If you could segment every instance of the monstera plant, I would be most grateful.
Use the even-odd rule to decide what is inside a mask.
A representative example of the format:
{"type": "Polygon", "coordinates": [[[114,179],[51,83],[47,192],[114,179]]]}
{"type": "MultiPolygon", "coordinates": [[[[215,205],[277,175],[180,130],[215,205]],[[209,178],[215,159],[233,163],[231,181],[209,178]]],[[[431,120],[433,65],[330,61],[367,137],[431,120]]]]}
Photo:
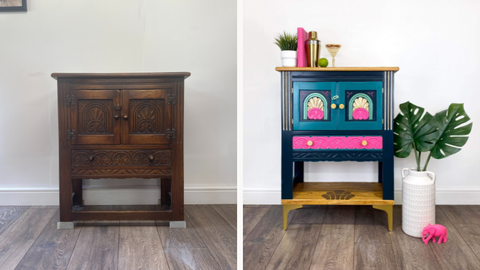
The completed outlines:
{"type": "Polygon", "coordinates": [[[395,117],[394,138],[394,153],[396,157],[405,158],[409,156],[412,150],[414,151],[417,165],[416,171],[426,171],[429,162],[432,157],[436,159],[442,159],[459,152],[468,140],[468,136],[471,131],[473,123],[466,124],[470,119],[466,113],[463,104],[458,104],[452,103],[447,110],[439,112],[433,116],[424,109],[409,102],[400,105],[400,113],[395,117]],[[423,168],[421,166],[421,158],[422,152],[429,152],[427,159],[423,168]]]}

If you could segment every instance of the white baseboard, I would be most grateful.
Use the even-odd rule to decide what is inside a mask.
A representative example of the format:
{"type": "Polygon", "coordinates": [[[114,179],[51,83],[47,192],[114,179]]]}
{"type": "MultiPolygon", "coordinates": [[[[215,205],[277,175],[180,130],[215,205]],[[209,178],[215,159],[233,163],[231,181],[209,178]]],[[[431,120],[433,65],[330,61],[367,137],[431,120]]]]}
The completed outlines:
{"type": "MultiPolygon", "coordinates": [[[[119,188],[108,189],[101,187],[90,187],[84,188],[84,199],[86,204],[93,205],[124,205],[147,204],[157,204],[160,194],[158,186],[124,186],[119,188]]],[[[0,188],[0,205],[59,205],[59,195],[58,188],[0,188]]],[[[234,186],[214,187],[202,186],[185,186],[184,199],[185,204],[237,204],[237,188],[234,186]]]]}
{"type": "MultiPolygon", "coordinates": [[[[468,189],[458,188],[437,188],[436,193],[436,205],[480,205],[480,188],[472,188],[468,189]]],[[[243,196],[245,206],[246,205],[281,205],[281,193],[280,189],[244,189],[243,196]]],[[[402,204],[402,192],[400,188],[394,192],[395,204],[402,204]]]]}

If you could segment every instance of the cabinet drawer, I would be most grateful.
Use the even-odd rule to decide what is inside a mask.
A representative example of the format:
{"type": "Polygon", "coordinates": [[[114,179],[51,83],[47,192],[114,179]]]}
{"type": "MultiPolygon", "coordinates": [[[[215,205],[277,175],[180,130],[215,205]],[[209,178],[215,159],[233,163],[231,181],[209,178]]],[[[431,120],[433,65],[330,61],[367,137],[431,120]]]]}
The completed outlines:
{"type": "Polygon", "coordinates": [[[171,166],[172,159],[171,150],[72,150],[72,167],[98,167],[121,166],[138,166],[142,167],[147,166],[171,166]]]}
{"type": "Polygon", "coordinates": [[[72,178],[147,178],[170,177],[172,174],[172,153],[170,149],[156,150],[72,150],[71,160],[72,164],[72,178]]]}
{"type": "Polygon", "coordinates": [[[335,150],[381,150],[383,147],[383,140],[382,136],[294,136],[293,139],[293,150],[303,149],[322,150],[326,149],[335,150]]]}

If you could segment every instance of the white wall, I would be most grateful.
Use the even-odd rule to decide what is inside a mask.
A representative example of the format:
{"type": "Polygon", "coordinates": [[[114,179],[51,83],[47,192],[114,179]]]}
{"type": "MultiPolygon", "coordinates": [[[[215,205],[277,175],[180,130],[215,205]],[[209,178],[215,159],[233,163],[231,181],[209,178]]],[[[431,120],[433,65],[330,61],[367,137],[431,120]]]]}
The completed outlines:
{"type": "MultiPolygon", "coordinates": [[[[280,169],[281,146],[280,99],[280,74],[273,69],[281,65],[279,48],[273,44],[274,36],[283,31],[296,33],[297,27],[302,27],[307,31],[317,31],[322,44],[321,57],[331,58],[323,45],[337,42],[343,46],[336,57],[336,66],[398,66],[401,70],[396,73],[395,90],[395,114],[398,114],[398,104],[409,101],[425,108],[433,114],[448,107],[451,102],[464,103],[467,112],[475,124],[466,147],[460,153],[443,160],[430,160],[429,169],[437,173],[437,204],[480,204],[480,180],[478,176],[478,150],[480,146],[480,137],[478,131],[480,116],[478,75],[480,71],[480,20],[479,14],[480,2],[464,0],[460,1],[409,0],[405,1],[305,0],[300,1],[272,0],[259,1],[244,0],[244,185],[244,204],[280,204],[280,169]]],[[[376,181],[376,163],[329,163],[308,163],[306,181],[319,180],[376,181]]],[[[407,159],[395,159],[395,193],[397,203],[401,198],[401,168],[414,166],[415,160],[411,157],[407,159]]]]}
{"type": "MultiPolygon", "coordinates": [[[[56,81],[49,76],[53,72],[99,72],[188,71],[193,74],[185,81],[185,203],[236,203],[236,1],[208,0],[199,1],[111,0],[96,1],[49,0],[45,1],[28,1],[28,13],[0,13],[0,204],[58,204],[58,131],[56,81]]],[[[128,189],[126,203],[141,203],[145,200],[155,202],[156,198],[148,188],[136,188],[131,186],[136,181],[120,181],[125,188],[111,191],[121,193],[128,189]]],[[[97,203],[107,193],[101,189],[86,190],[87,202],[97,203]]],[[[139,185],[156,185],[158,180],[142,180],[139,185]]],[[[87,187],[98,186],[99,181],[87,181],[87,187]]]]}

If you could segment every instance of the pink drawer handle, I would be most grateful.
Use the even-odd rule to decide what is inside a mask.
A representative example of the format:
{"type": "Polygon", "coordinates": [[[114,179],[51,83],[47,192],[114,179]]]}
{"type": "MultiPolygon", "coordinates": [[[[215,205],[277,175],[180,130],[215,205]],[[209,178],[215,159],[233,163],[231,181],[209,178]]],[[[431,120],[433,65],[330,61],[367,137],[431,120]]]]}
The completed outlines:
{"type": "Polygon", "coordinates": [[[293,138],[293,149],[383,149],[383,140],[382,136],[316,136],[297,136],[293,138]]]}

